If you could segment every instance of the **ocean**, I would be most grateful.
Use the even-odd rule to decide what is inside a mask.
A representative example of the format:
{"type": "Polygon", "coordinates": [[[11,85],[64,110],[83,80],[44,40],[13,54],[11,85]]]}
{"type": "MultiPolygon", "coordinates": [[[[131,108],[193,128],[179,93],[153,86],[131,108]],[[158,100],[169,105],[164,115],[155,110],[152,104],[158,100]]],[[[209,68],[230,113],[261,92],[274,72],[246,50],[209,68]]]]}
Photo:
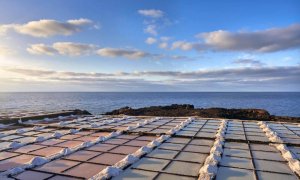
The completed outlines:
{"type": "Polygon", "coordinates": [[[0,93],[0,112],[10,112],[22,110],[30,111],[47,110],[45,111],[76,109],[83,109],[95,114],[103,113],[120,107],[129,106],[134,108],[157,105],[183,104],[192,104],[196,107],[206,108],[211,107],[236,108],[260,108],[268,110],[272,115],[295,116],[300,117],[300,92],[223,92],[156,92],[158,93],[150,92],[86,92],[66,92],[48,93],[40,92],[38,93],[0,93]]]}

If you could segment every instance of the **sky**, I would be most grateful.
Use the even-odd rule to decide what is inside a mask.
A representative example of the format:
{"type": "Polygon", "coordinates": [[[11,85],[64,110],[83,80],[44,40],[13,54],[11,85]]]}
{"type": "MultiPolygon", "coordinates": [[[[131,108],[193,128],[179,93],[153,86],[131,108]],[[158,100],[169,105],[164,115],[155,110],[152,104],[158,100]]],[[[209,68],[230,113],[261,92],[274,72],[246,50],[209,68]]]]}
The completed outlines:
{"type": "Polygon", "coordinates": [[[255,0],[249,1],[227,0],[223,1],[211,0],[191,0],[187,1],[175,0],[125,0],[77,0],[67,1],[55,0],[47,1],[29,0],[25,1],[17,0],[0,0],[0,92],[62,92],[66,91],[99,92],[106,91],[110,92],[139,91],[143,92],[174,91],[210,92],[289,91],[300,91],[300,0],[269,0],[263,1],[255,0]]]}

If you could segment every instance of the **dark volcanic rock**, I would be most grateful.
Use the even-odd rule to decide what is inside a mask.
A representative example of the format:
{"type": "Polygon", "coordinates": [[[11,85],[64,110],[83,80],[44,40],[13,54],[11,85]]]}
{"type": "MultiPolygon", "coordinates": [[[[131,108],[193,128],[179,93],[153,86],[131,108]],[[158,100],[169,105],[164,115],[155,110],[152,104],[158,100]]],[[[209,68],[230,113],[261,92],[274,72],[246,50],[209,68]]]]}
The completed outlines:
{"type": "Polygon", "coordinates": [[[241,119],[246,119],[265,120],[269,120],[271,116],[266,110],[260,109],[231,109],[221,108],[195,109],[193,105],[187,104],[177,105],[179,104],[174,104],[170,106],[154,106],[136,109],[133,109],[129,107],[125,107],[115,110],[111,112],[107,112],[106,115],[121,115],[119,114],[138,116],[197,116],[211,118],[218,118],[241,119]]]}
{"type": "Polygon", "coordinates": [[[295,117],[283,116],[279,116],[271,115],[270,120],[275,121],[279,121],[292,122],[296,122],[300,123],[300,117],[295,117]]]}
{"type": "MultiPolygon", "coordinates": [[[[46,118],[55,118],[61,116],[78,115],[92,115],[91,113],[85,110],[82,110],[77,109],[73,110],[68,110],[60,112],[48,114],[47,113],[43,115],[27,116],[21,118],[23,120],[21,121],[34,120],[38,120],[46,118]]],[[[8,118],[8,119],[1,120],[1,123],[5,124],[10,123],[17,123],[20,118],[8,118]]]]}
{"type": "Polygon", "coordinates": [[[75,114],[73,115],[93,115],[91,113],[86,110],[75,109],[74,112],[75,114]]]}
{"type": "Polygon", "coordinates": [[[206,109],[199,109],[199,116],[205,117],[220,118],[239,119],[251,119],[264,120],[268,120],[270,117],[270,113],[269,115],[268,111],[261,109],[234,109],[216,108],[210,108],[206,109]]]}

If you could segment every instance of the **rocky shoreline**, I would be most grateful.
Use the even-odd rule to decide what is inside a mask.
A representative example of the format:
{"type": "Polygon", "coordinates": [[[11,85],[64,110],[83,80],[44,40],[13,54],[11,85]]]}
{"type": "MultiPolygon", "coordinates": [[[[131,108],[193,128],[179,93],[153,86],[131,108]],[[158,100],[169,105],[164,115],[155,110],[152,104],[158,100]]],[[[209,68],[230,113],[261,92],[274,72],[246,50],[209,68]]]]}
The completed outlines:
{"type": "Polygon", "coordinates": [[[263,109],[237,109],[215,108],[196,108],[190,104],[173,104],[169,106],[153,106],[135,109],[129,107],[125,107],[118,109],[105,113],[105,115],[120,115],[143,116],[171,116],[175,117],[182,116],[197,116],[207,118],[224,118],[233,119],[252,120],[273,121],[296,122],[300,122],[300,117],[276,116],[271,114],[267,111],[263,109]]]}
{"type": "Polygon", "coordinates": [[[74,110],[66,110],[61,112],[53,113],[48,113],[41,115],[31,116],[27,116],[19,118],[11,118],[1,119],[0,123],[6,124],[11,123],[16,123],[21,119],[22,121],[33,120],[38,120],[48,118],[55,118],[61,116],[79,115],[92,115],[92,114],[85,110],[82,110],[76,109],[74,110]]]}

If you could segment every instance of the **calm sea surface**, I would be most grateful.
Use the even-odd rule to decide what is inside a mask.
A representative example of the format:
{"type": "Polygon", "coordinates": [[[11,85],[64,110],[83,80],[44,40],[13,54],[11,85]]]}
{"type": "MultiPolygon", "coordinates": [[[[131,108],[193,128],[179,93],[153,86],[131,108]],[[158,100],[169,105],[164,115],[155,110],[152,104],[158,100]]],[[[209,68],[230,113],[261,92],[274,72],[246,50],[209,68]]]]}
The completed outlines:
{"type": "Polygon", "coordinates": [[[113,110],[114,109],[126,106],[134,107],[134,108],[147,106],[158,105],[180,104],[183,103],[193,104],[197,107],[214,107],[237,108],[262,108],[267,110],[272,114],[279,115],[300,116],[300,93],[212,93],[204,92],[188,93],[184,92],[180,93],[123,93],[104,93],[100,92],[98,93],[0,93],[0,112],[10,111],[27,110],[31,111],[38,110],[62,110],[79,108],[77,109],[85,109],[93,113],[101,113],[113,110]]]}

